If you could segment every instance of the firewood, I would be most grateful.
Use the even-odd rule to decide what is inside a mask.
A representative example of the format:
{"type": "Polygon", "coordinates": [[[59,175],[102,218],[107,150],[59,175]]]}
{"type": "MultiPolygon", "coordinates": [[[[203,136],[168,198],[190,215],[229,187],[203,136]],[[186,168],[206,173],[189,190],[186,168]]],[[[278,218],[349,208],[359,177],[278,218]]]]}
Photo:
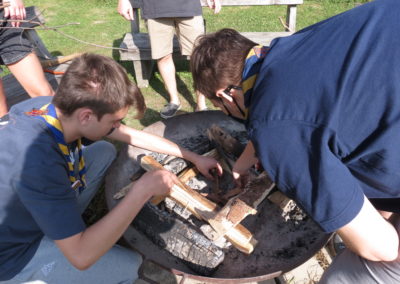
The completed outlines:
{"type": "Polygon", "coordinates": [[[238,198],[232,198],[214,217],[208,220],[208,221],[213,228],[218,234],[218,236],[223,236],[227,234],[231,229],[239,224],[243,219],[249,215],[253,215],[257,213],[257,210],[249,206],[238,198]]]}
{"type": "Polygon", "coordinates": [[[218,153],[223,160],[227,163],[229,168],[228,172],[230,172],[235,162],[244,150],[245,146],[238,141],[228,133],[226,132],[219,126],[214,124],[207,130],[207,134],[210,141],[214,143],[218,153]]]}
{"type": "Polygon", "coordinates": [[[144,170],[139,170],[135,172],[136,173],[132,175],[130,179],[131,181],[135,181],[139,179],[145,172],[144,170]]]}
{"type": "Polygon", "coordinates": [[[130,183],[121,189],[116,193],[113,196],[113,198],[118,200],[119,199],[123,198],[128,192],[132,187],[134,183],[135,182],[132,182],[130,183]]]}
{"type": "Polygon", "coordinates": [[[221,191],[221,189],[219,187],[219,177],[217,172],[214,168],[212,171],[211,169],[211,173],[212,175],[214,180],[214,184],[212,188],[212,193],[216,195],[219,195],[221,191]]]}
{"type": "Polygon", "coordinates": [[[224,207],[217,213],[215,217],[209,220],[209,222],[219,235],[225,235],[231,228],[236,226],[245,218],[249,215],[256,215],[258,205],[263,201],[272,189],[274,185],[265,172],[256,177],[251,177],[242,193],[230,199],[224,207]]]}
{"type": "Polygon", "coordinates": [[[239,187],[235,187],[237,188],[234,188],[230,190],[225,194],[222,197],[227,200],[228,200],[233,197],[241,193],[242,191],[243,193],[243,189],[239,187]]]}
{"type": "Polygon", "coordinates": [[[192,168],[187,168],[181,172],[178,176],[179,179],[184,183],[185,183],[198,174],[198,170],[194,167],[190,167],[192,168]]]}
{"type": "MultiPolygon", "coordinates": [[[[207,221],[213,218],[220,208],[213,202],[205,198],[199,193],[181,182],[179,182],[173,186],[168,196],[189,210],[193,215],[202,220],[207,221]]],[[[249,255],[254,249],[256,241],[251,233],[245,227],[240,224],[238,224],[226,233],[225,237],[239,250],[249,255]]],[[[150,156],[143,156],[140,161],[143,168],[148,171],[158,169],[163,169],[162,165],[157,162],[150,156]]]]}
{"type": "Polygon", "coordinates": [[[225,131],[220,127],[218,125],[214,124],[208,129],[207,130],[207,134],[210,140],[214,142],[215,143],[217,147],[217,151],[219,150],[218,147],[222,147],[222,148],[225,152],[227,154],[231,155],[231,159],[235,160],[240,156],[243,151],[245,147],[245,145],[241,144],[238,140],[225,131]]]}
{"type": "Polygon", "coordinates": [[[222,249],[215,244],[204,235],[198,231],[196,227],[188,223],[182,221],[167,212],[147,203],[138,214],[138,216],[133,220],[133,224],[138,230],[142,232],[153,242],[166,250],[183,261],[194,271],[199,274],[208,276],[212,274],[223,261],[225,255],[222,249]]]}
{"type": "Polygon", "coordinates": [[[291,199],[290,199],[282,193],[280,191],[276,191],[267,197],[273,203],[280,207],[284,213],[285,212],[289,210],[287,209],[292,206],[289,204],[291,203],[291,199]]]}
{"type": "MultiPolygon", "coordinates": [[[[193,177],[197,175],[198,171],[195,167],[191,168],[187,168],[181,172],[178,176],[178,178],[183,182],[181,183],[185,183],[193,177]]],[[[162,202],[165,198],[165,196],[156,196],[151,199],[151,203],[155,205],[157,205],[162,202]]],[[[218,153],[216,149],[213,149],[208,152],[204,153],[203,156],[213,157],[213,158],[217,159],[218,157],[218,153]]],[[[174,158],[170,159],[169,160],[167,156],[164,160],[162,165],[164,165],[166,160],[171,161],[175,159],[177,157],[172,157],[174,158]]]]}

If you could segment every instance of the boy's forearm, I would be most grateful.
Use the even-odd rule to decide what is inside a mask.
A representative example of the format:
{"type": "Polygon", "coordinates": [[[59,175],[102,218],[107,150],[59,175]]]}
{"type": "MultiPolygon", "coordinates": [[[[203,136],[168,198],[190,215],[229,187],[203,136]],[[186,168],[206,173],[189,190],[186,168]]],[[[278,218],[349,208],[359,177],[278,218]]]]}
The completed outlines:
{"type": "Polygon", "coordinates": [[[233,170],[239,173],[243,173],[245,172],[255,164],[259,161],[255,155],[255,150],[251,141],[249,141],[245,148],[245,149],[241,155],[236,162],[233,170]]]}
{"type": "Polygon", "coordinates": [[[96,223],[89,227],[83,232],[67,239],[55,241],[69,261],[78,269],[83,270],[88,268],[93,264],[115,244],[123,234],[143,206],[149,199],[152,196],[150,196],[143,187],[142,190],[137,190],[131,189],[125,197],[124,199],[105,216],[96,223]]]}
{"type": "Polygon", "coordinates": [[[161,153],[178,157],[183,158],[192,162],[195,160],[198,155],[195,153],[183,148],[175,143],[163,137],[142,131],[136,130],[127,126],[121,125],[121,127],[117,129],[111,134],[110,133],[109,138],[117,140],[140,148],[155,152],[161,153]]]}

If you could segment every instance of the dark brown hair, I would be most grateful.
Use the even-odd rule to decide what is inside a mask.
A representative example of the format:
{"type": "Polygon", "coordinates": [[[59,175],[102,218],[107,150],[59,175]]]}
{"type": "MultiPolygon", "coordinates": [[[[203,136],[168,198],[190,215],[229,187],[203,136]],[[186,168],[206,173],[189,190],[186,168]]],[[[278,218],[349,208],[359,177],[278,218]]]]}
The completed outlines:
{"type": "Polygon", "coordinates": [[[218,89],[227,87],[228,85],[237,84],[241,81],[245,58],[252,47],[257,44],[245,37],[235,30],[231,29],[223,29],[214,33],[204,35],[198,38],[190,60],[190,66],[194,82],[194,88],[202,93],[207,97],[211,99],[215,97],[215,93],[218,89]]]}
{"type": "Polygon", "coordinates": [[[145,109],[144,99],[139,89],[134,83],[130,81],[124,69],[115,61],[111,58],[96,54],[92,54],[86,53],[74,60],[71,64],[62,78],[53,100],[54,105],[60,109],[65,115],[69,116],[73,114],[76,109],[83,107],[88,107],[96,114],[99,120],[106,114],[114,113],[126,107],[134,106],[136,110],[136,118],[142,117],[145,109]]]}

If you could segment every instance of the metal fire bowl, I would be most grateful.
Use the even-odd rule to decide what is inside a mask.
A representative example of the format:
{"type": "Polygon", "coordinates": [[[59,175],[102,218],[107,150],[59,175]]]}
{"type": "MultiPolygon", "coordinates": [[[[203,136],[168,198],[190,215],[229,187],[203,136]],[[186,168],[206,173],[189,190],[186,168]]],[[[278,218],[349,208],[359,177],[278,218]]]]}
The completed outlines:
{"type": "MultiPolygon", "coordinates": [[[[329,239],[330,235],[321,233],[313,237],[312,244],[309,245],[307,252],[300,256],[295,257],[273,271],[267,271],[259,272],[255,275],[239,277],[230,275],[219,275],[215,277],[207,277],[196,275],[185,265],[181,263],[171,254],[155,245],[140,232],[130,225],[124,234],[124,238],[129,244],[134,249],[141,253],[145,260],[154,262],[175,274],[183,276],[183,279],[192,278],[200,281],[218,283],[234,283],[255,282],[274,278],[300,265],[309,259],[323,247],[329,239]]],[[[205,111],[185,114],[161,121],[159,121],[145,128],[144,131],[162,136],[175,142],[183,146],[186,146],[188,139],[204,139],[206,136],[206,131],[211,125],[216,124],[224,129],[229,129],[230,131],[245,132],[244,126],[225,115],[219,111],[205,111]]],[[[124,145],[120,150],[117,158],[110,168],[105,180],[105,189],[107,205],[110,210],[120,201],[114,199],[113,195],[126,185],[130,183],[130,178],[141,169],[137,159],[141,154],[148,154],[151,152],[132,146],[124,145]]],[[[259,242],[269,240],[258,240],[259,242]]]]}

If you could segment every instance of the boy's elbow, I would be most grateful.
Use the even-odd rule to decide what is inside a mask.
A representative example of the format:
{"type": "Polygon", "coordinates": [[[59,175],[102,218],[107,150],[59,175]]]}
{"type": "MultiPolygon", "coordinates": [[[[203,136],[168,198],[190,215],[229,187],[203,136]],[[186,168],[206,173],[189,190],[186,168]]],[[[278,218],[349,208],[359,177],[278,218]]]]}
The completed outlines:
{"type": "Polygon", "coordinates": [[[355,252],[364,258],[369,260],[372,261],[389,262],[394,261],[398,259],[398,244],[394,244],[391,246],[384,245],[386,246],[372,251],[371,250],[367,251],[363,251],[355,252]]]}
{"type": "Polygon", "coordinates": [[[398,259],[398,248],[397,246],[396,250],[388,252],[384,255],[382,257],[381,261],[387,262],[396,261],[394,260],[398,259]]]}
{"type": "Polygon", "coordinates": [[[77,269],[81,271],[87,270],[89,268],[93,265],[93,262],[91,262],[88,260],[80,258],[76,258],[76,259],[69,260],[72,265],[77,269]]]}

